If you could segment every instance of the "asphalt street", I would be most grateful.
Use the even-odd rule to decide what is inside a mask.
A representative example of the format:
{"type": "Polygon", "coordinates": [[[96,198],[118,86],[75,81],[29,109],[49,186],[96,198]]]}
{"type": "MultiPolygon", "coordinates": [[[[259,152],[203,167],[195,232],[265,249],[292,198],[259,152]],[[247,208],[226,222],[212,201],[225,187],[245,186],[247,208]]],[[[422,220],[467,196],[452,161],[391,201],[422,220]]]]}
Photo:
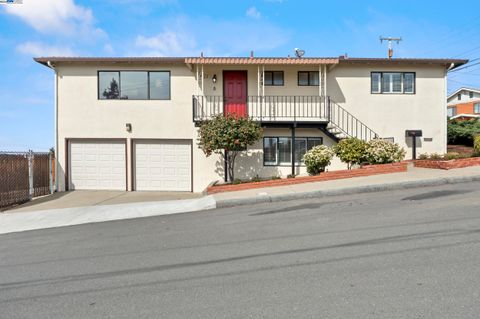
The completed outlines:
{"type": "Polygon", "coordinates": [[[288,318],[480,318],[480,183],[466,183],[438,187],[263,204],[182,214],[101,223],[0,235],[0,318],[288,318]]]}

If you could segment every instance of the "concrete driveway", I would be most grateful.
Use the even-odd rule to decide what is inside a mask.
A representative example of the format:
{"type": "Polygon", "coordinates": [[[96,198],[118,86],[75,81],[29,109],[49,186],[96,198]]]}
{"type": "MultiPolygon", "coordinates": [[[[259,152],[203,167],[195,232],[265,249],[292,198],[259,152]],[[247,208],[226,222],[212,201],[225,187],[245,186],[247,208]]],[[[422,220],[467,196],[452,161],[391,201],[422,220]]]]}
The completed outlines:
{"type": "Polygon", "coordinates": [[[114,191],[85,191],[77,190],[76,191],[53,193],[55,194],[37,198],[27,203],[6,210],[10,213],[15,212],[25,212],[80,207],[90,206],[109,205],[143,202],[162,201],[188,199],[198,198],[203,195],[198,193],[178,192],[136,192],[114,191]]]}

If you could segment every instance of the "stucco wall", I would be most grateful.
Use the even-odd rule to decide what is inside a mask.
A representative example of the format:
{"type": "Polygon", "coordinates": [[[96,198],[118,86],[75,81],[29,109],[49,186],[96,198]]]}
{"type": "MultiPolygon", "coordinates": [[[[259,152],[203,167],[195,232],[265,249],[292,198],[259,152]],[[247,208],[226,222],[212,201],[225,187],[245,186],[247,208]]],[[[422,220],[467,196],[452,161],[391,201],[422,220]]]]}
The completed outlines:
{"type": "Polygon", "coordinates": [[[393,137],[395,141],[407,149],[407,158],[411,158],[411,138],[405,138],[405,129],[421,129],[424,137],[417,140],[418,153],[446,153],[446,108],[445,97],[446,93],[445,76],[445,69],[441,66],[418,66],[407,67],[375,65],[355,66],[342,65],[334,68],[327,76],[328,92],[332,99],[350,112],[384,138],[393,137]],[[375,71],[388,72],[416,72],[416,83],[415,94],[370,94],[370,73],[375,71]]]}

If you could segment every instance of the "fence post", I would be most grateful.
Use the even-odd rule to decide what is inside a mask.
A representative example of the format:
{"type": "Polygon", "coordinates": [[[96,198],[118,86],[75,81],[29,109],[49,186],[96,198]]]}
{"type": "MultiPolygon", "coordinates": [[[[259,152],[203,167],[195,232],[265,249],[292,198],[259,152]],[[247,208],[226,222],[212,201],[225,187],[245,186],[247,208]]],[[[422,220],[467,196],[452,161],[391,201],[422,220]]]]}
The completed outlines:
{"type": "Polygon", "coordinates": [[[49,184],[50,194],[53,194],[54,190],[53,181],[53,177],[52,160],[52,154],[53,153],[49,152],[48,162],[49,174],[49,184]]]}
{"type": "Polygon", "coordinates": [[[29,185],[29,197],[30,201],[33,197],[34,195],[34,187],[33,183],[34,179],[33,180],[34,169],[33,164],[34,158],[34,154],[32,150],[29,150],[27,157],[28,161],[28,165],[29,185]]]}

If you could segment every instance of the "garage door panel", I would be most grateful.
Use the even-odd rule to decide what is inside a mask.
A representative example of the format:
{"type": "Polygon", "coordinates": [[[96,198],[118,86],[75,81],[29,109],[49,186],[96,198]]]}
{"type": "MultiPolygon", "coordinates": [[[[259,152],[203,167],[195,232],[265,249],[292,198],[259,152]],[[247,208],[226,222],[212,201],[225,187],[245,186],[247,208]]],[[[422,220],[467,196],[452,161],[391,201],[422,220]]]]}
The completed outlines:
{"type": "Polygon", "coordinates": [[[156,141],[135,142],[135,168],[136,190],[180,191],[191,191],[191,141],[166,141],[158,140],[156,141]]]}
{"type": "Polygon", "coordinates": [[[125,144],[123,141],[103,140],[93,140],[83,141],[79,140],[70,142],[70,188],[73,189],[95,189],[126,190],[126,173],[125,144]]]}

